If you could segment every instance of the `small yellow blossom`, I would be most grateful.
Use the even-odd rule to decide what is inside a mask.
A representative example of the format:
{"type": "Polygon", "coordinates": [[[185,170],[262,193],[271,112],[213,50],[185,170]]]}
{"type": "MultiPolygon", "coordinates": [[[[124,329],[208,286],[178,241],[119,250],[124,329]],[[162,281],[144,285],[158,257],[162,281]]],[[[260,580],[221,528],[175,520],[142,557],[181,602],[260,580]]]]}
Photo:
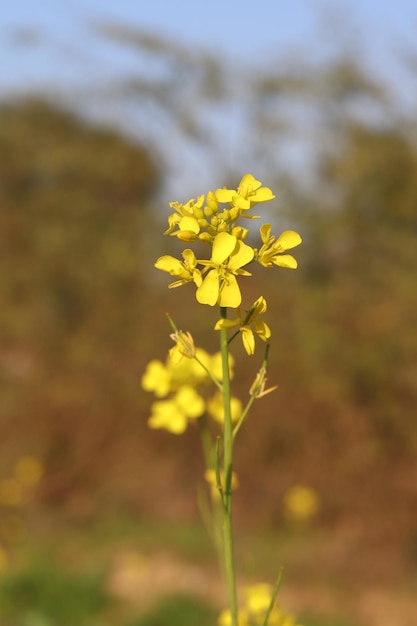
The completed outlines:
{"type": "Polygon", "coordinates": [[[290,255],[285,255],[282,253],[299,245],[302,241],[301,237],[297,232],[289,230],[282,233],[277,239],[270,234],[271,228],[271,224],[264,224],[260,229],[261,237],[263,244],[259,251],[256,250],[255,257],[258,262],[265,267],[271,267],[273,264],[279,266],[293,269],[297,269],[297,261],[290,255]]]}
{"type": "MultiPolygon", "coordinates": [[[[222,394],[218,391],[214,396],[207,401],[207,410],[211,417],[216,421],[220,423],[224,423],[224,410],[222,394]]],[[[234,423],[238,421],[242,413],[242,405],[241,400],[235,397],[232,397],[230,402],[231,406],[231,414],[232,422],[234,423]]]]}
{"type": "Polygon", "coordinates": [[[216,197],[219,202],[224,203],[230,203],[235,207],[242,211],[246,211],[258,203],[271,200],[275,197],[270,188],[262,187],[262,183],[254,178],[252,174],[245,174],[241,180],[237,189],[238,190],[220,189],[216,189],[216,197]]]}
{"type": "Polygon", "coordinates": [[[256,398],[260,398],[268,394],[277,389],[276,385],[270,388],[265,389],[267,380],[266,375],[266,367],[261,367],[256,376],[254,381],[251,386],[249,392],[250,395],[256,398]]]}
{"type": "Polygon", "coordinates": [[[176,363],[180,361],[184,356],[191,359],[196,356],[196,351],[192,335],[188,331],[184,332],[180,330],[180,331],[170,334],[171,339],[175,342],[175,346],[169,350],[169,357],[172,363],[176,363]]]}
{"type": "Polygon", "coordinates": [[[271,332],[269,327],[264,321],[259,319],[259,316],[263,314],[267,308],[266,300],[261,295],[255,302],[245,316],[241,315],[240,310],[238,310],[238,316],[234,320],[226,319],[220,319],[215,326],[216,330],[232,328],[238,325],[242,336],[242,341],[247,354],[253,355],[255,351],[255,343],[254,334],[257,334],[263,341],[267,341],[271,336],[271,332]]]}
{"type": "Polygon", "coordinates": [[[284,505],[285,511],[289,518],[295,521],[302,522],[309,522],[317,513],[320,506],[320,502],[318,493],[310,487],[303,485],[294,485],[287,490],[284,497],[284,505]]]}
{"type": "Polygon", "coordinates": [[[40,480],[44,472],[44,467],[41,460],[31,455],[27,455],[20,458],[17,462],[14,471],[14,473],[18,481],[25,486],[31,486],[37,484],[40,480]]]}
{"type": "Polygon", "coordinates": [[[169,284],[169,288],[174,288],[193,281],[197,286],[201,285],[202,279],[200,271],[197,267],[197,260],[192,250],[187,249],[182,252],[183,262],[170,255],[165,255],[158,258],[154,265],[156,268],[166,272],[179,279],[169,284]]]}
{"type": "Polygon", "coordinates": [[[191,241],[195,240],[200,230],[199,220],[203,218],[202,206],[204,202],[204,195],[201,195],[197,200],[191,199],[185,204],[174,202],[170,203],[170,207],[175,209],[176,213],[170,215],[168,219],[169,228],[163,233],[173,235],[184,241],[191,241]],[[177,231],[173,232],[176,227],[178,227],[177,231]]]}
{"type": "Polygon", "coordinates": [[[197,290],[196,295],[198,302],[212,306],[217,303],[222,307],[237,308],[241,302],[241,295],[237,280],[236,275],[250,276],[250,273],[240,268],[252,261],[254,254],[254,250],[229,233],[223,232],[216,235],[213,244],[211,261],[200,261],[200,263],[208,268],[208,272],[197,290]]]}
{"type": "Polygon", "coordinates": [[[171,399],[167,400],[157,401],[151,407],[152,413],[148,421],[150,428],[156,429],[163,428],[174,434],[181,434],[186,430],[189,419],[194,419],[199,417],[204,413],[205,407],[204,401],[198,393],[191,386],[183,385],[171,399]]]}
{"type": "Polygon", "coordinates": [[[169,392],[171,388],[172,373],[170,371],[161,361],[154,359],[149,362],[141,381],[142,387],[145,391],[152,392],[158,397],[165,397],[169,392]]]}
{"type": "MultiPolygon", "coordinates": [[[[218,626],[232,626],[232,619],[230,611],[226,609],[219,614],[218,621],[218,626]]],[[[249,617],[244,609],[240,609],[238,615],[238,626],[251,626],[249,621],[249,617]]]]}

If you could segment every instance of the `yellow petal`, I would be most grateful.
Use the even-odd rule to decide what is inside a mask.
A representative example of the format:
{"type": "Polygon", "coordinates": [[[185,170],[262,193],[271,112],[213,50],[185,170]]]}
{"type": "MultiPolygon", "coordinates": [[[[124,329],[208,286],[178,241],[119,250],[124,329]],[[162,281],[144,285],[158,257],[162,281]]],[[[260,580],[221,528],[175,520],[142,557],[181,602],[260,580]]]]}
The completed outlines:
{"type": "Polygon", "coordinates": [[[236,190],[230,190],[225,188],[223,189],[217,189],[215,193],[215,196],[218,202],[223,203],[228,203],[232,201],[233,196],[237,195],[236,194],[236,190]]]}
{"type": "Polygon", "coordinates": [[[288,230],[283,232],[279,237],[277,241],[273,246],[280,246],[282,250],[288,250],[293,248],[301,244],[302,240],[301,236],[295,231],[288,230]]]}
{"type": "Polygon", "coordinates": [[[251,202],[253,203],[264,202],[271,200],[275,198],[275,196],[270,189],[266,187],[263,187],[257,191],[256,192],[251,198],[251,202]]]}
{"type": "Polygon", "coordinates": [[[253,248],[239,240],[238,240],[234,251],[229,260],[228,267],[232,271],[242,267],[254,259],[254,252],[253,248]]]}
{"type": "Polygon", "coordinates": [[[243,195],[247,194],[249,190],[254,191],[262,185],[261,181],[256,180],[252,174],[248,173],[243,176],[239,184],[238,190],[239,194],[243,195]]]}
{"type": "Polygon", "coordinates": [[[233,236],[225,232],[220,232],[215,238],[213,243],[212,256],[212,261],[217,265],[221,265],[232,253],[236,246],[238,240],[233,236]]]}
{"type": "Polygon", "coordinates": [[[282,267],[293,269],[296,269],[298,265],[296,259],[290,255],[277,255],[272,258],[272,262],[276,265],[282,267]]]}
{"type": "Polygon", "coordinates": [[[253,333],[249,328],[243,327],[241,328],[242,336],[242,341],[245,349],[248,355],[253,355],[255,351],[255,341],[253,333]]]}
{"type": "Polygon", "coordinates": [[[188,217],[188,216],[182,218],[179,223],[179,227],[181,231],[190,231],[196,234],[198,234],[200,230],[200,227],[197,220],[193,217],[188,217]]]}
{"type": "Polygon", "coordinates": [[[199,303],[203,304],[207,304],[211,306],[215,305],[217,301],[219,293],[219,278],[217,270],[212,270],[208,272],[201,284],[197,289],[196,294],[196,298],[199,303]]]}
{"type": "Polygon", "coordinates": [[[236,308],[240,306],[241,302],[241,293],[239,288],[238,283],[234,275],[229,274],[222,284],[220,289],[219,304],[221,307],[225,307],[236,308]]]}
{"type": "Polygon", "coordinates": [[[260,228],[260,233],[263,243],[266,244],[270,241],[271,224],[267,224],[263,224],[260,228]]]}
{"type": "Polygon", "coordinates": [[[183,267],[181,262],[176,258],[169,255],[164,255],[157,259],[154,265],[155,268],[165,271],[173,275],[178,275],[183,271],[183,267]]]}

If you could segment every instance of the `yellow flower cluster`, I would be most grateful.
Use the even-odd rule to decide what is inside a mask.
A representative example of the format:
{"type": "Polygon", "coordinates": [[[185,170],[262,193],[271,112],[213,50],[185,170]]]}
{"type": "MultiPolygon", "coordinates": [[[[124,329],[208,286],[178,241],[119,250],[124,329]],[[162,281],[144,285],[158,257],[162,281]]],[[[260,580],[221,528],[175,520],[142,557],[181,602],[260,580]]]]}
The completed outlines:
{"type": "Polygon", "coordinates": [[[191,282],[196,285],[196,298],[199,303],[213,306],[217,304],[223,307],[238,308],[241,303],[241,294],[237,277],[252,275],[244,267],[253,262],[258,262],[265,267],[276,265],[293,269],[297,267],[297,262],[291,255],[282,254],[302,243],[300,235],[293,231],[285,231],[277,239],[271,235],[271,225],[265,224],[260,228],[261,248],[254,248],[244,242],[250,230],[237,224],[239,218],[258,218],[248,212],[256,204],[271,200],[275,197],[270,189],[264,186],[250,174],[245,174],[236,190],[222,189],[208,192],[207,196],[202,195],[196,200],[192,199],[184,204],[177,202],[169,204],[176,211],[168,217],[169,226],[165,234],[169,234],[185,242],[201,241],[209,243],[211,247],[211,259],[197,259],[192,249],[183,250],[182,261],[170,255],[161,256],[155,263],[155,267],[170,274],[176,279],[168,286],[172,288],[191,282]],[[219,207],[226,204],[224,208],[219,207]]]}
{"type": "MultiPolygon", "coordinates": [[[[141,381],[143,390],[153,393],[159,399],[152,404],[148,425],[155,429],[163,428],[174,434],[182,434],[186,429],[189,423],[207,413],[214,421],[222,423],[224,419],[224,412],[221,394],[217,390],[213,396],[207,399],[202,395],[203,389],[211,380],[208,371],[220,383],[222,379],[222,366],[220,352],[210,356],[204,349],[194,347],[194,343],[190,334],[179,332],[172,336],[176,344],[169,352],[166,362],[155,359],[149,362],[141,381]],[[190,353],[186,354],[188,348],[190,353]]],[[[241,402],[236,398],[231,398],[232,421],[238,421],[242,412],[241,402]]],[[[233,357],[229,354],[229,364],[232,375],[233,363],[233,357]]]]}
{"type": "MultiPolygon", "coordinates": [[[[239,610],[239,626],[262,626],[271,602],[272,590],[272,586],[264,582],[243,588],[244,593],[245,603],[239,610]]],[[[278,606],[274,606],[269,615],[268,626],[300,626],[293,615],[286,613],[278,606]]],[[[225,610],[220,615],[218,621],[219,626],[231,626],[232,622],[231,615],[229,610],[225,610]]]]}

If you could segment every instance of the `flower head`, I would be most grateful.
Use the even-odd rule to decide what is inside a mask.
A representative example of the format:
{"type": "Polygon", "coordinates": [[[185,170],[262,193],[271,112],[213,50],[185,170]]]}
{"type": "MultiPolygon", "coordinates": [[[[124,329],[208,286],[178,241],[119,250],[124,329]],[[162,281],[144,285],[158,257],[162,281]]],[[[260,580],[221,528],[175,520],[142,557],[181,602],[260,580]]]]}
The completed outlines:
{"type": "Polygon", "coordinates": [[[204,401],[194,389],[193,387],[184,384],[171,399],[154,402],[152,406],[152,413],[148,421],[148,425],[153,429],[164,428],[174,434],[182,434],[187,428],[188,421],[199,417],[204,413],[205,407],[204,401]]]}
{"type": "Polygon", "coordinates": [[[263,341],[267,341],[271,336],[271,332],[269,327],[264,321],[258,318],[267,310],[267,304],[265,298],[261,296],[255,302],[245,316],[241,315],[240,310],[238,310],[238,316],[234,320],[228,319],[221,319],[216,323],[215,328],[217,330],[239,326],[239,330],[241,333],[243,344],[248,355],[253,355],[255,351],[255,341],[254,334],[258,335],[263,341]]]}
{"type": "Polygon", "coordinates": [[[271,228],[271,224],[264,224],[260,229],[261,237],[263,244],[259,251],[256,251],[255,257],[258,262],[265,267],[271,267],[273,264],[279,266],[293,269],[297,269],[297,261],[290,255],[282,254],[286,251],[298,246],[302,241],[301,237],[297,232],[289,230],[282,233],[277,239],[270,234],[271,228]]]}
{"type": "Polygon", "coordinates": [[[224,203],[231,203],[233,207],[237,208],[239,212],[248,210],[253,206],[261,202],[265,202],[271,200],[275,197],[271,190],[266,187],[262,187],[262,183],[254,178],[252,174],[245,174],[241,180],[237,189],[238,190],[220,189],[216,189],[216,197],[219,202],[224,203]]]}
{"type": "Polygon", "coordinates": [[[158,269],[167,272],[178,279],[169,285],[170,288],[174,288],[193,281],[198,286],[200,285],[202,280],[200,271],[197,268],[197,260],[191,249],[185,249],[182,254],[184,260],[183,262],[169,255],[165,255],[158,258],[154,265],[158,269]]]}
{"type": "Polygon", "coordinates": [[[217,303],[222,307],[237,308],[241,302],[241,295],[236,276],[241,274],[249,277],[250,273],[240,268],[252,261],[254,254],[254,250],[231,234],[225,232],[217,234],[213,242],[212,255],[210,261],[198,261],[208,269],[202,282],[198,287],[196,294],[199,303],[213,306],[217,303]]]}

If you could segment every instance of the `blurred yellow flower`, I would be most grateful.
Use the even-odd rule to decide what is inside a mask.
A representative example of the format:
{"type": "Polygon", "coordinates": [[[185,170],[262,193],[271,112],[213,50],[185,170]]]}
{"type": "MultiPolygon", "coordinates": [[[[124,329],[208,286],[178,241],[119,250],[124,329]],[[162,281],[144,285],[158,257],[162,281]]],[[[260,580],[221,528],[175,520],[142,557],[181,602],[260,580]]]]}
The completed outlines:
{"type": "Polygon", "coordinates": [[[320,501],[318,493],[313,488],[302,485],[296,485],[289,488],[284,495],[284,508],[286,513],[289,518],[295,521],[309,521],[318,512],[320,505],[320,501]]]}
{"type": "Polygon", "coordinates": [[[172,375],[168,368],[160,361],[156,359],[149,361],[141,380],[142,388],[146,391],[153,392],[158,397],[164,397],[170,392],[172,375]]]}
{"type": "Polygon", "coordinates": [[[37,484],[40,480],[44,472],[44,467],[41,460],[33,456],[28,455],[20,458],[16,463],[14,473],[18,481],[25,486],[31,486],[37,484]]]}
{"type": "MultiPolygon", "coordinates": [[[[216,421],[220,423],[224,423],[224,411],[223,398],[221,392],[216,392],[214,396],[207,400],[207,410],[211,417],[216,421]]],[[[242,405],[241,400],[235,397],[231,397],[231,412],[232,422],[237,422],[242,414],[242,405]]]]}
{"type": "Polygon", "coordinates": [[[149,427],[155,429],[163,428],[174,434],[181,434],[186,430],[189,419],[199,418],[204,412],[205,408],[205,402],[194,389],[193,387],[184,384],[171,399],[154,402],[151,407],[152,413],[148,421],[149,427]]]}

